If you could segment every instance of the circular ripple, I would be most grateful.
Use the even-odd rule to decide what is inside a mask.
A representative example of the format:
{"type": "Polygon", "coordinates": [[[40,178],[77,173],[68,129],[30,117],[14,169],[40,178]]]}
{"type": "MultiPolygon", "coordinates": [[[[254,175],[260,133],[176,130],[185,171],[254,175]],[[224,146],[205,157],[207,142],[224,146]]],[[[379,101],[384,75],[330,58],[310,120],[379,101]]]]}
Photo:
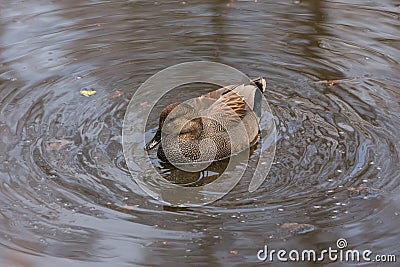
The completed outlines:
{"type": "MultiPolygon", "coordinates": [[[[212,265],[221,265],[218,259],[224,257],[224,264],[237,263],[239,258],[249,264],[255,263],[255,253],[266,243],[277,248],[284,246],[300,248],[305,245],[321,247],[333,246],[339,237],[345,238],[352,247],[397,253],[399,188],[399,92],[398,8],[388,0],[379,4],[326,2],[317,3],[285,2],[263,3],[231,1],[230,5],[208,1],[146,3],[129,1],[92,3],[85,5],[71,1],[44,4],[31,1],[23,4],[13,3],[1,4],[0,107],[0,175],[0,243],[12,252],[45,256],[47,263],[57,259],[76,259],[108,266],[113,259],[123,263],[148,264],[150,257],[155,264],[191,255],[190,263],[206,262],[212,265]],[[192,60],[209,60],[225,63],[243,71],[250,77],[265,76],[269,82],[267,96],[278,130],[277,153],[273,167],[262,187],[252,194],[247,191],[252,169],[232,192],[211,206],[200,209],[170,209],[147,197],[131,179],[122,154],[121,135],[123,117],[129,100],[138,86],[154,73],[171,65],[192,60]],[[310,223],[312,231],[295,238],[282,225],[286,223],[310,223]],[[88,97],[80,96],[80,89],[96,89],[96,95],[88,97]]],[[[257,158],[257,147],[251,157],[257,158]]]]}

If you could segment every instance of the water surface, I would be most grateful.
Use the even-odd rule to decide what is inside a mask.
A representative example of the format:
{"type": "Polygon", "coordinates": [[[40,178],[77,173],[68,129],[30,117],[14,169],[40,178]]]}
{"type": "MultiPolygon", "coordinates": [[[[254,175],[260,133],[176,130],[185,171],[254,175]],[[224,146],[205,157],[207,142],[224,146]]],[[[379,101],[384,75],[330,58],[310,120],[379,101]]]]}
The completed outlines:
{"type": "Polygon", "coordinates": [[[400,217],[399,137],[400,123],[400,62],[399,2],[392,0],[372,1],[253,1],[63,1],[7,1],[0,2],[0,224],[0,266],[126,266],[149,265],[176,266],[176,262],[199,266],[259,266],[256,252],[267,244],[272,248],[323,249],[335,245],[337,238],[346,238],[351,249],[370,250],[378,254],[400,254],[398,222],[400,217]],[[267,179],[257,191],[249,193],[246,177],[224,198],[208,206],[190,209],[175,209],[162,205],[145,194],[131,179],[122,151],[121,132],[125,110],[135,90],[150,76],[169,66],[193,60],[207,60],[223,63],[239,69],[250,77],[264,76],[268,81],[267,99],[274,114],[278,133],[277,154],[267,179]],[[83,88],[97,90],[95,95],[84,97],[79,93],[83,88]],[[288,223],[307,224],[303,230],[287,227],[288,223]]]}

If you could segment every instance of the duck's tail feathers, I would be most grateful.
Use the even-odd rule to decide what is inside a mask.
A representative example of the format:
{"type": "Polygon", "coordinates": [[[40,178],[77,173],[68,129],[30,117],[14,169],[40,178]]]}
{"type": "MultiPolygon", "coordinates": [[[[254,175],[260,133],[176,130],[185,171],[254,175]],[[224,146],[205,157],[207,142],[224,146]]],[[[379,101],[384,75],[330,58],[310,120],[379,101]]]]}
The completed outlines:
{"type": "Polygon", "coordinates": [[[267,83],[265,79],[263,77],[260,77],[256,78],[250,81],[253,83],[257,86],[262,93],[264,93],[265,92],[267,87],[267,83]]]}

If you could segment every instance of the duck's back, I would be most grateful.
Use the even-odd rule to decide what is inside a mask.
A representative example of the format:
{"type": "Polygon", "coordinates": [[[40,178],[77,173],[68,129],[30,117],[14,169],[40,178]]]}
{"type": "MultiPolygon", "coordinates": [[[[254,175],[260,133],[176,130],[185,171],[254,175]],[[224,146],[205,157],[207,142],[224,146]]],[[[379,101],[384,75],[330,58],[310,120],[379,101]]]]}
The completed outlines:
{"type": "Polygon", "coordinates": [[[173,142],[164,142],[168,147],[159,147],[158,156],[166,161],[166,157],[163,150],[168,151],[168,158],[173,161],[179,163],[186,163],[189,161],[197,161],[201,159],[208,161],[219,160],[241,152],[246,149],[257,139],[259,131],[259,122],[262,92],[255,85],[242,85],[234,86],[233,85],[216,90],[194,99],[189,100],[188,103],[194,107],[202,118],[203,130],[199,138],[193,139],[179,138],[179,147],[173,146],[168,146],[173,142]]]}

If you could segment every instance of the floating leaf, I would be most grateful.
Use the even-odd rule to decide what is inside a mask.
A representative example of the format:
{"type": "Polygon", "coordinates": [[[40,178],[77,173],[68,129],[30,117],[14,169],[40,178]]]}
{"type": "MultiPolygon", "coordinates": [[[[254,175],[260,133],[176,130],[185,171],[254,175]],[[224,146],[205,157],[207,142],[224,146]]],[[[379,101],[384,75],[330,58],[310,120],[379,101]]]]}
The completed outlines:
{"type": "Polygon", "coordinates": [[[87,97],[91,96],[95,94],[96,94],[96,90],[84,88],[85,89],[80,90],[80,94],[87,97]]]}

